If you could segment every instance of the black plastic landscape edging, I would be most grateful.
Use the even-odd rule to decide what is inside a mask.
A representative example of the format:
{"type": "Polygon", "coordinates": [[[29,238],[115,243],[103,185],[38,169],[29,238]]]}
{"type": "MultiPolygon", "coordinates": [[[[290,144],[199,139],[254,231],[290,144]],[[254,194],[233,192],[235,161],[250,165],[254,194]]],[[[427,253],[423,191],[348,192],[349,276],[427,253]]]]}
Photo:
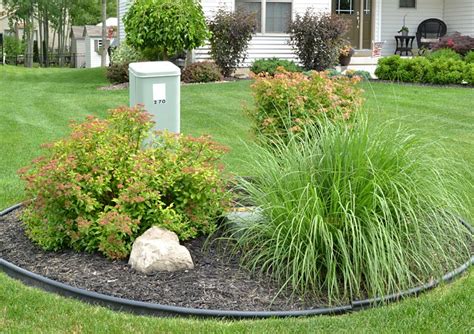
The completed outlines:
{"type": "MultiPolygon", "coordinates": [[[[409,296],[414,296],[431,289],[443,282],[449,282],[467,270],[474,262],[474,255],[469,260],[456,269],[444,275],[441,279],[432,281],[426,284],[395,294],[370,299],[353,301],[350,305],[293,311],[240,311],[201,309],[172,306],[138,301],[111,296],[71,286],[42,276],[21,268],[7,261],[0,258],[0,269],[9,276],[19,280],[27,285],[37,287],[67,297],[72,297],[91,304],[100,305],[116,310],[129,312],[135,314],[168,317],[178,316],[191,317],[228,318],[233,319],[283,317],[296,317],[316,315],[333,315],[351,312],[395,302],[409,296]]],[[[19,208],[22,204],[17,204],[0,212],[1,217],[19,208]]],[[[474,235],[474,227],[462,221],[460,222],[474,235]]]]}

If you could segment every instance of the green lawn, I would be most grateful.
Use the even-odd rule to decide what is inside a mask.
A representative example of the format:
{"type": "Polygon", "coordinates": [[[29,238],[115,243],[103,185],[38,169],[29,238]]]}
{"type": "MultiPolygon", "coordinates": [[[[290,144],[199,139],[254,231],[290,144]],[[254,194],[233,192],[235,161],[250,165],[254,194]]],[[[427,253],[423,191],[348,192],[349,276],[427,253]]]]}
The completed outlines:
{"type": "MultiPolygon", "coordinates": [[[[103,308],[91,306],[26,287],[0,273],[0,332],[16,333],[41,332],[82,332],[86,333],[151,332],[306,332],[322,331],[328,332],[467,332],[474,330],[474,321],[469,310],[474,308],[474,277],[472,269],[469,274],[451,285],[442,287],[419,298],[412,298],[394,305],[342,316],[254,321],[230,321],[147,318],[112,312],[103,308]]],[[[2,150],[0,154],[0,210],[24,199],[21,184],[15,172],[40,153],[39,144],[57,139],[67,133],[67,125],[70,119],[82,119],[89,114],[104,116],[106,109],[128,103],[128,91],[97,91],[97,87],[106,84],[102,70],[28,69],[8,67],[0,67],[0,142],[2,150]]],[[[408,86],[375,83],[364,85],[369,113],[373,127],[389,117],[410,128],[423,139],[445,145],[449,150],[449,154],[463,158],[469,166],[474,166],[474,111],[472,105],[474,89],[408,86]]],[[[242,111],[242,105],[252,103],[248,81],[223,84],[191,85],[182,87],[182,132],[196,134],[207,133],[233,149],[225,161],[231,171],[241,174],[251,174],[246,158],[244,142],[251,140],[248,121],[242,111]]],[[[435,145],[429,148],[432,154],[441,154],[435,145]]]]}

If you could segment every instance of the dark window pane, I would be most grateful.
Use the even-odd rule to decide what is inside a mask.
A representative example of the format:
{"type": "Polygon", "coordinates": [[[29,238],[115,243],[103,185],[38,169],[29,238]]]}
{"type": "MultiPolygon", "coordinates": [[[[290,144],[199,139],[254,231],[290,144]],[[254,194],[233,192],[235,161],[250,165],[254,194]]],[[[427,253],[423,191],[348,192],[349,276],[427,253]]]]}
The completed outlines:
{"type": "Polygon", "coordinates": [[[288,30],[289,24],[291,20],[291,3],[273,2],[267,2],[266,7],[266,32],[275,33],[286,33],[288,30]]]}
{"type": "Polygon", "coordinates": [[[261,10],[261,2],[250,1],[240,0],[236,0],[236,9],[240,10],[244,10],[248,12],[253,13],[255,14],[257,23],[257,27],[256,32],[261,32],[261,15],[262,17],[261,10]]]}
{"type": "Polygon", "coordinates": [[[415,8],[416,6],[416,0],[400,0],[400,8],[415,8]]]}
{"type": "Polygon", "coordinates": [[[335,6],[337,15],[338,14],[352,14],[354,10],[353,6],[354,6],[353,0],[335,0],[335,6]]]}

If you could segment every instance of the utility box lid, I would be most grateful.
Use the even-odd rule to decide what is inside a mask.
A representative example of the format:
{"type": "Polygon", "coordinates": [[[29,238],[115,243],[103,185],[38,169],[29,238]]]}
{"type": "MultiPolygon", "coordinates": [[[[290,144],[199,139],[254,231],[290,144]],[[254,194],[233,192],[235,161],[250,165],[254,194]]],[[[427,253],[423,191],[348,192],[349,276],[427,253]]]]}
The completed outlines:
{"type": "Polygon", "coordinates": [[[158,61],[154,62],[149,62],[129,63],[129,72],[138,78],[159,77],[180,76],[181,72],[180,68],[168,61],[158,61]]]}

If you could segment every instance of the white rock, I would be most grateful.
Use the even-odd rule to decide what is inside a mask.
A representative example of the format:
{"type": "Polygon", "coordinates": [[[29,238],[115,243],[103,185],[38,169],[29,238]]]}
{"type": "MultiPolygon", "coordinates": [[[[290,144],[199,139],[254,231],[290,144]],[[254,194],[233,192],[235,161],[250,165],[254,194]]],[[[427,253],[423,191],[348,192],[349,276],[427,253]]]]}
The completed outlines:
{"type": "Polygon", "coordinates": [[[188,269],[193,269],[194,265],[190,254],[186,247],[180,245],[177,235],[173,232],[157,227],[151,227],[144,234],[137,238],[133,244],[129,260],[129,264],[133,269],[146,274],[150,274],[161,271],[167,271],[169,272],[188,269]]]}

